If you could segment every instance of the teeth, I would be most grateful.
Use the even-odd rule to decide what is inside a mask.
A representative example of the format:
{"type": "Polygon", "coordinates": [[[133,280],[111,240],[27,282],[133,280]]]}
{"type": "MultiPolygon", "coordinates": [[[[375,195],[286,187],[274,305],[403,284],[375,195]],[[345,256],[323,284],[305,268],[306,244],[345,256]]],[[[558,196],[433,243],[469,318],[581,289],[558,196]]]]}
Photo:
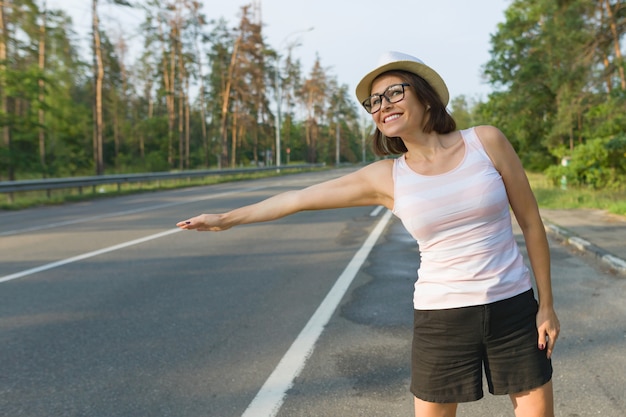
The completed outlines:
{"type": "Polygon", "coordinates": [[[384,119],[385,123],[396,119],[400,117],[400,115],[399,114],[395,114],[390,116],[384,119]]]}

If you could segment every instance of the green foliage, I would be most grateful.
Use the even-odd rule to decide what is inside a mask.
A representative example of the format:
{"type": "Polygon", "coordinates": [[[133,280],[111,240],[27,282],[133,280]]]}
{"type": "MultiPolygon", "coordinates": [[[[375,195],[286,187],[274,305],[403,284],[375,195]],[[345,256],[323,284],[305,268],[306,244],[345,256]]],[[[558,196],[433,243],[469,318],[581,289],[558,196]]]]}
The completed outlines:
{"type": "Polygon", "coordinates": [[[548,168],[546,172],[551,180],[558,185],[563,178],[569,185],[616,189],[624,180],[624,152],[622,136],[626,130],[626,81],[623,74],[624,61],[616,51],[626,32],[626,9],[621,2],[598,2],[591,0],[576,0],[555,2],[550,0],[515,0],[505,12],[505,20],[492,37],[491,59],[485,66],[485,74],[496,90],[486,103],[480,103],[474,108],[480,123],[495,124],[506,133],[528,170],[542,170],[548,168]],[[560,166],[561,158],[570,157],[568,166],[560,166]]]}
{"type": "MultiPolygon", "coordinates": [[[[101,16],[99,29],[101,65],[97,68],[91,48],[79,55],[78,37],[69,18],[60,10],[42,10],[37,2],[26,0],[24,5],[5,7],[6,31],[0,39],[8,56],[0,65],[0,128],[4,128],[0,148],[0,179],[92,175],[96,167],[101,168],[94,144],[100,138],[95,133],[95,70],[101,67],[104,72],[102,87],[102,140],[104,173],[252,165],[272,163],[275,152],[275,103],[278,85],[282,89],[283,113],[279,127],[283,136],[282,163],[287,163],[286,148],[290,149],[289,159],[333,162],[335,151],[335,120],[327,115],[326,97],[333,96],[341,107],[341,160],[357,160],[362,142],[353,99],[318,60],[305,81],[300,62],[292,58],[291,50],[299,45],[297,38],[275,50],[266,44],[262,22],[258,22],[252,5],[242,6],[239,25],[234,29],[224,18],[211,21],[201,14],[199,2],[161,2],[154,0],[142,2],[143,21],[139,37],[108,30],[107,16],[101,16]],[[324,95],[317,95],[312,121],[301,111],[308,104],[305,83],[324,86],[324,95]],[[143,42],[144,49],[131,65],[126,54],[129,42],[143,42]],[[41,27],[45,14],[46,27],[41,27]],[[315,125],[315,131],[306,130],[315,125]]],[[[120,6],[132,3],[124,0],[113,0],[109,4],[120,6]]],[[[98,14],[98,2],[92,2],[92,13],[98,14]]],[[[93,42],[89,33],[83,41],[93,42]]]]}
{"type": "Polygon", "coordinates": [[[619,134],[626,131],[626,90],[615,89],[608,95],[603,94],[595,97],[595,101],[589,104],[589,108],[585,115],[586,122],[582,128],[581,133],[582,137],[606,137],[619,134]]]}
{"type": "Polygon", "coordinates": [[[567,185],[578,186],[586,186],[596,189],[609,189],[616,190],[622,188],[626,180],[626,134],[621,134],[620,136],[591,140],[575,147],[570,157],[563,156],[567,150],[563,148],[555,150],[555,154],[564,157],[567,165],[552,166],[546,170],[546,174],[554,184],[560,183],[565,179],[567,185]]]}

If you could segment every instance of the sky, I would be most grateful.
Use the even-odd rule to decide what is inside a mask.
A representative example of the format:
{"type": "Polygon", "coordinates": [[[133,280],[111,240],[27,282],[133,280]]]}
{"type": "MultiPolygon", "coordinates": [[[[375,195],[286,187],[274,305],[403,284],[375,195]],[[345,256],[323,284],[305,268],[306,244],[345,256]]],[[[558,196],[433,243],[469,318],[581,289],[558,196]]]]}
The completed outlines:
{"type": "MultiPolygon", "coordinates": [[[[241,6],[255,2],[260,3],[261,17],[266,43],[284,55],[287,43],[298,42],[292,54],[301,60],[304,75],[308,75],[317,55],[324,68],[335,77],[340,85],[347,85],[352,93],[360,78],[376,66],[379,58],[386,51],[400,51],[417,57],[437,71],[447,83],[451,97],[463,95],[471,99],[486,99],[491,89],[481,77],[481,68],[490,58],[490,36],[496,32],[498,23],[504,22],[504,12],[512,0],[398,0],[391,2],[379,0],[204,0],[204,12],[208,19],[224,18],[234,27],[239,23],[241,6]]],[[[134,38],[139,45],[138,27],[142,19],[138,12],[108,4],[107,0],[99,0],[100,19],[105,30],[124,32],[131,46],[134,38]]],[[[48,0],[48,7],[65,10],[73,19],[76,31],[86,40],[91,21],[91,0],[48,0]]]]}

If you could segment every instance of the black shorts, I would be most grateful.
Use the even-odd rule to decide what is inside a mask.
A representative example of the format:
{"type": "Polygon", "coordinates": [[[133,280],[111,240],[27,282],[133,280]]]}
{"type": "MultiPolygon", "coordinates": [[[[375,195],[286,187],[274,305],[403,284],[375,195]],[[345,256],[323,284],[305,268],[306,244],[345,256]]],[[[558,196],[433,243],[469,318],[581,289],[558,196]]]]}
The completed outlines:
{"type": "Polygon", "coordinates": [[[532,289],[512,298],[485,305],[439,310],[414,310],[414,330],[412,354],[412,373],[411,392],[418,398],[428,402],[453,403],[474,401],[483,397],[482,380],[482,368],[484,367],[490,393],[498,395],[517,393],[540,387],[551,380],[553,368],[545,350],[538,349],[538,333],[536,325],[537,302],[532,289]]]}

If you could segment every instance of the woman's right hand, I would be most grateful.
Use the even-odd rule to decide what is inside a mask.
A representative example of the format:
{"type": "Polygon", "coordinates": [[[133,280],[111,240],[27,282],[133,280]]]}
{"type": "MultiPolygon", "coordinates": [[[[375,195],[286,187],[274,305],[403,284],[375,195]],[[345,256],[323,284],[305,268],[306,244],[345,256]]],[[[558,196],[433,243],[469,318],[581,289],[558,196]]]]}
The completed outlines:
{"type": "Polygon", "coordinates": [[[188,230],[205,231],[221,231],[229,229],[231,226],[225,224],[223,220],[223,216],[219,214],[202,214],[197,216],[177,223],[176,226],[182,229],[188,230]]]}

